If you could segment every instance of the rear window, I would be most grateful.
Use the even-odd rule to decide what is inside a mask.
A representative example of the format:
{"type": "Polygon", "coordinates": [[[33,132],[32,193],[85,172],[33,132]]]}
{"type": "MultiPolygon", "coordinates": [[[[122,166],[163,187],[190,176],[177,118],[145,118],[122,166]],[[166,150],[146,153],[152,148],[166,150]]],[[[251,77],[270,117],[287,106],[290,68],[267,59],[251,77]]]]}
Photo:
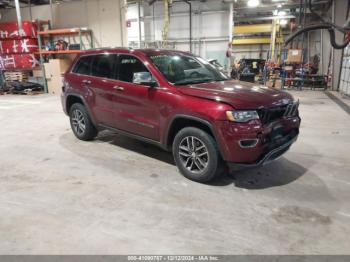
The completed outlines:
{"type": "Polygon", "coordinates": [[[74,73],[85,75],[90,75],[91,62],[93,57],[91,56],[84,56],[79,59],[79,60],[76,64],[73,70],[73,74],[74,73]]]}
{"type": "Polygon", "coordinates": [[[92,63],[91,74],[94,76],[106,78],[115,79],[115,67],[117,55],[113,54],[101,54],[96,56],[95,55],[92,63]]]}

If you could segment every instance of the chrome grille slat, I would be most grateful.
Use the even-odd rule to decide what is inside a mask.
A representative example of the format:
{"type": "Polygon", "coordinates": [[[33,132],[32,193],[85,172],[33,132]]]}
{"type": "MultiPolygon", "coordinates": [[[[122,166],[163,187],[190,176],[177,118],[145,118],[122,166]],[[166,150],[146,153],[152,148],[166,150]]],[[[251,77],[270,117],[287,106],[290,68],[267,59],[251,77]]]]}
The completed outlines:
{"type": "Polygon", "coordinates": [[[293,117],[297,115],[298,113],[299,101],[283,106],[262,109],[259,114],[263,123],[265,124],[284,117],[293,117]]]}
{"type": "Polygon", "coordinates": [[[285,117],[289,116],[290,111],[291,111],[293,106],[290,104],[289,104],[286,109],[284,115],[285,117]]]}

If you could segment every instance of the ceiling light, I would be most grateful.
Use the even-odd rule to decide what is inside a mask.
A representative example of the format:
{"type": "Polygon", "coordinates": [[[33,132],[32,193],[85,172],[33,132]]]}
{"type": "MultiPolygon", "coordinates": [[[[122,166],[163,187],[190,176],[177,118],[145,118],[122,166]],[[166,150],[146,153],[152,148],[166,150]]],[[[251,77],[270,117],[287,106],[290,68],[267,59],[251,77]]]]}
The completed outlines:
{"type": "Polygon", "coordinates": [[[287,12],[286,14],[286,11],[279,11],[278,14],[278,16],[286,16],[287,12]]]}
{"type": "Polygon", "coordinates": [[[280,19],[280,25],[283,26],[287,25],[288,21],[286,19],[282,19],[281,21],[280,19]]]}
{"type": "Polygon", "coordinates": [[[247,5],[249,7],[257,7],[260,3],[260,1],[258,0],[248,0],[247,5]]]}
{"type": "Polygon", "coordinates": [[[282,4],[278,4],[277,7],[277,8],[281,8],[282,6],[282,4]]]}

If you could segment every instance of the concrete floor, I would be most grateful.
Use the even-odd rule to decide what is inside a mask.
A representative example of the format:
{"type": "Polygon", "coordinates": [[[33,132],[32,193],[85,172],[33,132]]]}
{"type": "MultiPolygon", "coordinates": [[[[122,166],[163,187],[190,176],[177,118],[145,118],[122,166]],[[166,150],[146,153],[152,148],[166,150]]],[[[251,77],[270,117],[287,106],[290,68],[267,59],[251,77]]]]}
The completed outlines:
{"type": "Polygon", "coordinates": [[[0,254],[264,254],[350,254],[350,117],[321,91],[292,92],[301,102],[302,129],[299,140],[286,155],[277,161],[260,169],[236,172],[236,179],[225,177],[213,185],[205,185],[192,182],[179,175],[170,155],[155,147],[105,131],[93,142],[78,141],[72,134],[67,117],[62,113],[58,97],[48,96],[0,96],[0,254]]]}

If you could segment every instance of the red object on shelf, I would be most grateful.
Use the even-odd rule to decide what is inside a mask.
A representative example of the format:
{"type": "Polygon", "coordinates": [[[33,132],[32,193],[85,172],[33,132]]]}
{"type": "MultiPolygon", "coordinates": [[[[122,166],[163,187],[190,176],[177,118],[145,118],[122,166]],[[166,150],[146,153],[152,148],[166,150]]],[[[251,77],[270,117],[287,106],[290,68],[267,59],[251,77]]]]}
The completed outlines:
{"type": "Polygon", "coordinates": [[[39,22],[40,24],[39,29],[37,22],[23,21],[22,24],[23,31],[19,32],[18,26],[17,22],[10,22],[0,23],[0,70],[30,70],[39,66],[39,56],[35,54],[38,50],[38,46],[37,31],[43,26],[40,26],[46,22],[39,22]]]}
{"type": "Polygon", "coordinates": [[[38,30],[36,22],[24,21],[22,23],[22,27],[23,29],[22,34],[19,33],[18,28],[18,23],[16,22],[10,22],[0,23],[0,39],[19,38],[25,37],[36,38],[37,36],[37,32],[38,30]]]}
{"type": "Polygon", "coordinates": [[[21,39],[8,39],[0,40],[0,53],[3,54],[14,54],[27,53],[31,53],[38,52],[38,42],[37,38],[23,38],[21,39]]]}
{"type": "Polygon", "coordinates": [[[32,54],[11,54],[7,55],[5,54],[1,54],[0,57],[0,69],[2,70],[25,69],[33,69],[39,66],[39,56],[32,54]]]}

